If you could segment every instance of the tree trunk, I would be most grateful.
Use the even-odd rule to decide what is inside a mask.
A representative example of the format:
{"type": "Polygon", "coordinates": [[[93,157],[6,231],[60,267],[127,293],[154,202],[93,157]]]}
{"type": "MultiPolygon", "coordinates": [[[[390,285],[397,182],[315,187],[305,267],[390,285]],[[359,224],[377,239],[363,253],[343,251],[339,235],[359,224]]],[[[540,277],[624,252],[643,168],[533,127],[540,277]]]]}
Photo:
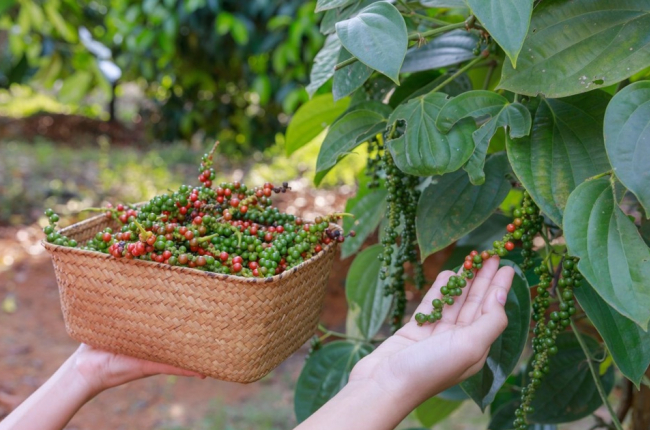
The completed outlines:
{"type": "Polygon", "coordinates": [[[109,121],[112,122],[116,120],[115,115],[116,90],[117,82],[118,81],[111,83],[111,96],[108,108],[109,117],[109,121]]]}
{"type": "MultiPolygon", "coordinates": [[[[641,389],[634,395],[633,416],[633,430],[646,430],[650,429],[650,388],[645,385],[641,385],[641,389]]],[[[650,377],[650,367],[646,373],[646,376],[650,377]]]]}

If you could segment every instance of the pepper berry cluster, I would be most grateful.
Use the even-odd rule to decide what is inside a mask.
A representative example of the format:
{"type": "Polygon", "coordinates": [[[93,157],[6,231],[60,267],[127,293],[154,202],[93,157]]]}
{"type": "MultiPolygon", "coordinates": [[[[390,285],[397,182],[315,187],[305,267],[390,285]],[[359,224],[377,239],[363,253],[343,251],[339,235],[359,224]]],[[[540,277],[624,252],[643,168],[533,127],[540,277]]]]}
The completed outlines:
{"type": "MultiPolygon", "coordinates": [[[[241,182],[222,183],[215,189],[211,187],[215,176],[211,153],[203,156],[199,174],[200,187],[183,185],[175,192],[158,196],[139,207],[121,205],[100,210],[119,227],[114,230],[109,227],[97,233],[88,241],[81,245],[82,249],[106,253],[116,258],[138,259],[220,273],[249,277],[266,277],[276,275],[298,265],[319,253],[332,242],[344,242],[345,236],[341,230],[330,225],[346,214],[333,214],[323,217],[316,217],[313,222],[307,222],[298,217],[281,212],[272,205],[271,196],[275,193],[284,193],[290,189],[286,182],[279,187],[267,182],[263,187],[249,188],[241,182]]],[[[76,247],[80,245],[57,232],[55,227],[59,217],[50,209],[45,211],[51,224],[44,228],[48,242],[58,245],[76,247]]]]}
{"type": "Polygon", "coordinates": [[[415,319],[418,325],[435,322],[442,319],[444,305],[453,305],[455,301],[454,297],[461,296],[463,288],[467,286],[467,280],[473,279],[476,271],[482,268],[483,262],[495,255],[504,257],[515,248],[515,241],[521,241],[523,250],[521,251],[524,261],[521,265],[522,269],[530,268],[535,254],[532,240],[541,229],[543,224],[543,219],[539,209],[525,190],[521,206],[513,211],[514,218],[512,223],[508,224],[506,228],[507,232],[501,240],[493,242],[493,249],[481,251],[472,250],[465,258],[460,275],[451,276],[446,285],[441,287],[442,298],[432,300],[433,309],[429,314],[417,313],[415,319]]]}
{"type": "Polygon", "coordinates": [[[420,196],[420,191],[416,188],[419,183],[419,178],[402,172],[395,166],[390,152],[384,150],[382,167],[385,173],[385,183],[388,193],[387,199],[388,207],[388,221],[382,240],[384,251],[380,258],[383,263],[379,278],[385,282],[385,294],[394,296],[393,308],[390,323],[393,332],[401,327],[406,306],[405,283],[405,264],[409,263],[413,268],[416,288],[423,288],[425,281],[422,265],[418,258],[417,242],[415,226],[415,220],[417,204],[420,196]],[[398,236],[401,240],[397,243],[398,236]]]}
{"type": "Polygon", "coordinates": [[[555,344],[558,334],[570,325],[570,319],[576,312],[573,288],[579,286],[583,276],[577,271],[577,257],[566,257],[558,271],[559,279],[554,279],[545,263],[535,268],[535,273],[540,275],[540,281],[537,287],[537,295],[534,300],[532,319],[537,322],[533,331],[534,337],[532,343],[534,354],[531,364],[532,368],[528,373],[529,383],[521,390],[521,404],[515,412],[514,429],[519,430],[529,429],[525,415],[535,412],[531,404],[534,398],[536,389],[541,385],[543,377],[550,372],[549,362],[551,357],[559,352],[555,344]],[[546,313],[551,303],[549,289],[555,284],[557,295],[560,300],[559,310],[551,312],[547,321],[546,313]]]}

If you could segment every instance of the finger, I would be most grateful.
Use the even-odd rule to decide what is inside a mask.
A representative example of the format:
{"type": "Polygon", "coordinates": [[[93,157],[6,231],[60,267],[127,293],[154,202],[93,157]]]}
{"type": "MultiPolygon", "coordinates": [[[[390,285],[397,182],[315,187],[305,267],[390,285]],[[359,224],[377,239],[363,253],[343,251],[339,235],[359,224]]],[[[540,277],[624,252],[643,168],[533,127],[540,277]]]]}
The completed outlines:
{"type": "Polygon", "coordinates": [[[496,287],[489,290],[484,301],[482,308],[482,315],[474,320],[471,324],[462,329],[467,331],[468,337],[478,350],[484,348],[488,349],[496,339],[506,328],[508,321],[504,306],[507,299],[507,288],[501,287],[496,287]]]}
{"type": "Polygon", "coordinates": [[[440,288],[444,285],[446,285],[450,277],[456,274],[452,271],[447,270],[440,273],[431,287],[424,297],[409,321],[414,321],[416,313],[422,313],[427,315],[431,313],[433,308],[432,301],[437,298],[441,298],[440,288]]]}
{"type": "Polygon", "coordinates": [[[477,272],[472,284],[467,290],[465,298],[462,302],[462,308],[459,309],[456,323],[462,325],[467,325],[473,322],[477,313],[481,309],[485,297],[488,291],[499,266],[499,257],[493,256],[484,262],[482,268],[477,272]]]}
{"type": "MultiPolygon", "coordinates": [[[[486,295],[494,294],[498,291],[499,297],[505,296],[507,301],[507,296],[512,284],[514,277],[515,273],[513,268],[508,266],[504,266],[497,272],[492,281],[489,289],[486,295]]],[[[475,316],[475,319],[480,317],[482,314],[487,312],[485,303],[475,316]]]]}
{"type": "Polygon", "coordinates": [[[161,374],[183,376],[198,377],[204,380],[205,376],[197,372],[184,369],[176,367],[171,365],[160,363],[148,362],[145,371],[146,374],[151,375],[161,374]]]}

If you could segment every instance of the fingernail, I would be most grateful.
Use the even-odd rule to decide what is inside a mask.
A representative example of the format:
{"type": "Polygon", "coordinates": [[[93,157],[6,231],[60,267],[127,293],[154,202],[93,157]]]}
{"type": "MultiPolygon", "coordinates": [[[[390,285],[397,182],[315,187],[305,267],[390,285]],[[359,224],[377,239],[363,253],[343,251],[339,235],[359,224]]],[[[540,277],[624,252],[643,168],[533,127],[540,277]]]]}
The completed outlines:
{"type": "Polygon", "coordinates": [[[506,305],[505,304],[507,300],[507,295],[504,289],[500,288],[499,288],[496,293],[496,298],[498,302],[502,305],[506,305]]]}

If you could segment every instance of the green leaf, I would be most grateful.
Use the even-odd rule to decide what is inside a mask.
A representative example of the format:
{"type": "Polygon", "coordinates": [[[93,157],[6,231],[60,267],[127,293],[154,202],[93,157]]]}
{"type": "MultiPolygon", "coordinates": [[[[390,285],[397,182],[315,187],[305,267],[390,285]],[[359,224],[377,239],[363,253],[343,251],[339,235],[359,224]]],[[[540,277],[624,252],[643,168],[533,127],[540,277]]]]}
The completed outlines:
{"type": "Polygon", "coordinates": [[[470,134],[475,130],[475,125],[472,120],[466,120],[461,122],[446,135],[441,133],[435,126],[435,120],[447,100],[447,95],[436,92],[412,99],[407,104],[403,104],[397,107],[390,117],[388,123],[392,124],[396,121],[403,121],[407,124],[403,135],[396,139],[389,140],[387,144],[398,168],[404,172],[412,175],[423,176],[438,175],[458,170],[470,157],[475,147],[470,134]]]}
{"type": "Polygon", "coordinates": [[[79,103],[88,93],[90,89],[93,77],[93,74],[89,71],[79,70],[65,79],[59,92],[58,98],[60,102],[74,104],[79,103]]]}
{"type": "Polygon", "coordinates": [[[514,268],[516,274],[511,288],[508,294],[505,310],[508,317],[508,325],[504,331],[491,346],[485,365],[479,372],[461,383],[461,387],[476,403],[483,411],[491,404],[499,390],[516,366],[526,344],[530,322],[531,302],[529,286],[523,273],[517,265],[507,260],[501,260],[500,267],[509,266],[514,268]]]}
{"type": "Polygon", "coordinates": [[[532,129],[529,137],[515,140],[507,139],[507,152],[514,172],[540,208],[560,227],[563,223],[563,215],[569,194],[586,179],[610,169],[604,145],[602,130],[605,108],[611,96],[601,91],[596,91],[563,99],[542,99],[533,119],[532,129]]]}
{"type": "Polygon", "coordinates": [[[361,247],[370,234],[376,230],[385,214],[387,205],[386,201],[387,191],[382,188],[372,190],[355,202],[350,199],[346,205],[345,212],[354,214],[354,218],[348,217],[344,218],[343,230],[347,232],[354,228],[356,234],[355,237],[347,237],[341,248],[341,258],[344,259],[356,253],[361,247]]]}
{"type": "Polygon", "coordinates": [[[415,414],[420,423],[427,428],[431,428],[436,424],[442,421],[462,405],[463,401],[458,401],[448,400],[438,397],[432,397],[420,405],[415,410],[415,414]]]}
{"type": "Polygon", "coordinates": [[[473,59],[475,56],[473,52],[477,45],[478,40],[478,36],[470,32],[463,30],[455,30],[435,38],[421,47],[414,47],[408,50],[401,69],[401,73],[409,73],[442,68],[458,64],[473,59]]]}
{"type": "Polygon", "coordinates": [[[602,337],[614,361],[623,374],[639,388],[639,384],[650,364],[650,333],[644,331],[635,323],[618,312],[606,303],[587,282],[582,282],[580,287],[574,289],[575,295],[583,309],[602,337]]]}
{"type": "Polygon", "coordinates": [[[416,226],[418,242],[423,260],[433,253],[444,248],[483,223],[494,211],[505,198],[511,188],[510,182],[506,178],[506,174],[509,170],[505,154],[495,154],[486,161],[486,182],[480,186],[475,186],[470,183],[466,175],[461,171],[450,173],[437,178],[423,191],[418,204],[416,216],[416,226]]]}
{"type": "Polygon", "coordinates": [[[325,345],[308,359],[297,381],[294,402],[294,408],[296,416],[298,422],[302,422],[338,393],[347,383],[351,370],[360,359],[372,352],[372,347],[366,344],[362,344],[345,341],[335,341],[325,345]]]}
{"type": "MultiPolygon", "coordinates": [[[[317,90],[335,74],[334,67],[336,66],[341,48],[341,43],[336,35],[330,35],[327,38],[323,47],[318,53],[314,59],[314,63],[311,70],[310,77],[310,82],[306,89],[311,98],[317,90]]],[[[334,99],[337,100],[342,97],[339,97],[334,99]]]]}
{"type": "MultiPolygon", "coordinates": [[[[334,72],[332,91],[335,100],[340,99],[350,94],[362,86],[372,73],[372,69],[364,64],[358,61],[344,68],[334,72]]],[[[345,48],[341,48],[337,63],[344,61],[352,57],[352,56],[345,48]]]]}
{"type": "MultiPolygon", "coordinates": [[[[60,6],[52,2],[44,3],[44,10],[48,20],[65,41],[71,43],[76,43],[78,40],[77,34],[73,27],[65,20],[58,10],[60,6]]],[[[0,9],[2,9],[1,5],[0,9]]]]}
{"type": "Polygon", "coordinates": [[[509,127],[509,136],[512,138],[518,138],[526,136],[530,133],[531,123],[531,118],[530,113],[526,107],[519,103],[513,103],[505,106],[492,118],[472,134],[475,145],[475,150],[464,168],[468,172],[471,182],[476,185],[482,184],[485,180],[485,175],[483,171],[485,160],[492,137],[496,134],[499,128],[504,127],[509,127]]]}
{"type": "Polygon", "coordinates": [[[457,122],[466,117],[479,118],[486,116],[494,117],[509,103],[506,98],[492,91],[476,90],[464,93],[449,100],[440,111],[436,119],[436,125],[441,132],[448,133],[457,122]]]}
{"type": "Polygon", "coordinates": [[[385,118],[381,115],[375,112],[367,110],[355,110],[347,114],[333,124],[330,128],[325,139],[322,144],[316,164],[316,173],[325,172],[335,166],[337,162],[364,141],[366,140],[359,137],[365,137],[365,133],[371,130],[375,130],[377,125],[381,123],[385,123],[385,118]]]}
{"type": "Polygon", "coordinates": [[[481,185],[485,179],[483,169],[490,142],[493,137],[500,127],[510,127],[510,134],[512,138],[529,135],[531,123],[530,113],[527,108],[519,103],[510,104],[506,98],[491,91],[478,90],[464,93],[450,100],[441,110],[436,120],[437,127],[444,133],[448,132],[457,122],[466,117],[472,117],[477,120],[483,119],[487,116],[492,117],[472,134],[475,146],[475,150],[464,168],[468,172],[471,182],[475,185],[481,185]]]}
{"type": "Polygon", "coordinates": [[[533,0],[500,0],[496,1],[474,0],[466,0],[473,13],[510,58],[513,67],[517,66],[517,59],[519,55],[530,24],[533,7],[533,0]]]}
{"type": "Polygon", "coordinates": [[[453,8],[466,8],[467,6],[464,0],[421,0],[420,2],[423,6],[430,7],[453,8]]]}
{"type": "Polygon", "coordinates": [[[336,31],[344,47],[354,56],[371,68],[380,72],[399,84],[399,73],[407,50],[408,38],[406,26],[403,18],[397,9],[392,4],[385,2],[378,2],[367,6],[354,17],[336,24],[336,31]]]}
{"type": "Polygon", "coordinates": [[[355,2],[357,0],[318,0],[317,2],[315,11],[316,13],[328,10],[347,6],[355,2]]]}
{"type": "Polygon", "coordinates": [[[291,154],[309,142],[317,136],[347,109],[349,103],[349,99],[345,99],[335,102],[330,94],[323,94],[315,97],[303,105],[297,110],[290,123],[287,129],[286,137],[287,155],[291,154]]]}
{"type": "Polygon", "coordinates": [[[357,331],[366,339],[371,339],[380,329],[390,310],[393,296],[384,294],[384,281],[379,280],[379,275],[382,265],[378,258],[383,252],[383,246],[378,244],[367,248],[357,255],[351,265],[346,278],[346,297],[349,307],[346,324],[348,333],[357,331]]]}
{"type": "Polygon", "coordinates": [[[562,97],[612,85],[646,68],[650,51],[650,40],[647,30],[650,26],[650,3],[645,0],[624,0],[620,1],[602,0],[579,1],[565,0],[542,1],[534,11],[528,35],[523,46],[515,69],[509,64],[504,64],[499,88],[533,96],[540,93],[552,98],[562,97]]]}
{"type": "Polygon", "coordinates": [[[346,7],[327,10],[324,15],[320,25],[320,32],[324,34],[329,34],[335,32],[335,24],[340,21],[346,20],[355,16],[360,12],[358,11],[379,0],[360,0],[346,7]]]}
{"type": "Polygon", "coordinates": [[[644,242],[635,226],[616,204],[608,177],[585,182],[576,188],[569,198],[565,213],[564,233],[569,253],[580,258],[578,265],[579,270],[604,300],[621,314],[631,319],[646,331],[650,320],[650,290],[647,283],[650,278],[650,251],[644,242]]]}
{"type": "MultiPolygon", "coordinates": [[[[527,417],[533,422],[552,424],[574,421],[589,415],[600,406],[602,402],[586,361],[585,355],[573,333],[561,333],[555,341],[559,351],[549,362],[550,372],[544,376],[541,384],[536,390],[534,399],[530,405],[534,407],[534,412],[527,417]]],[[[602,355],[602,349],[596,340],[583,334],[584,339],[592,355],[597,357],[602,355]]],[[[614,382],[614,372],[611,366],[601,379],[607,393],[612,389],[614,382]]]]}
{"type": "Polygon", "coordinates": [[[621,183],[636,195],[645,210],[646,218],[650,218],[650,171],[648,167],[650,163],[650,81],[640,81],[626,87],[614,96],[607,108],[604,127],[605,141],[606,150],[615,173],[621,183]]]}
{"type": "Polygon", "coordinates": [[[16,0],[0,0],[0,15],[11,8],[16,2],[16,0]]]}

